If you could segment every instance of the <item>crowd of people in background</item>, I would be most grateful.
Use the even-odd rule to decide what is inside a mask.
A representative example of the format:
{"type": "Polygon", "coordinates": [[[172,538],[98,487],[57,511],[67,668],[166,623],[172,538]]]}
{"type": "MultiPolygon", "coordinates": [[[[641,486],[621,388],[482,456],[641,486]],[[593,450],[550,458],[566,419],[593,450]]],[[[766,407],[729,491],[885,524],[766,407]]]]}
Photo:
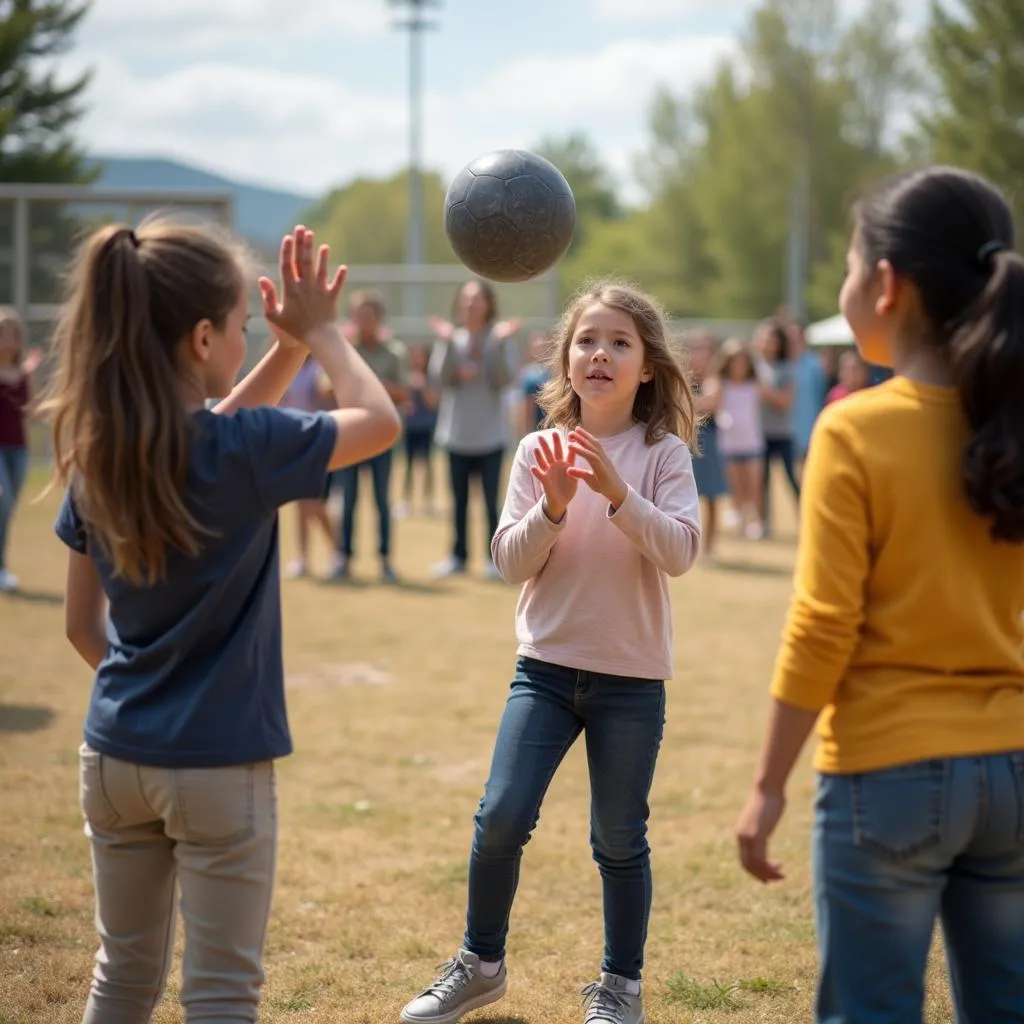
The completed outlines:
{"type": "MultiPolygon", "coordinates": [[[[466,574],[474,546],[480,550],[483,578],[497,579],[489,544],[498,524],[505,459],[519,438],[541,426],[544,416],[536,397],[549,375],[550,333],[538,330],[521,342],[521,321],[500,319],[495,293],[487,282],[471,279],[457,290],[449,319],[431,318],[432,343],[405,345],[388,328],[385,304],[378,292],[363,290],[350,297],[346,330],[351,341],[383,384],[403,415],[403,436],[395,449],[333,474],[323,500],[301,501],[295,508],[296,556],[284,569],[289,578],[305,577],[312,571],[311,544],[318,533],[329,551],[328,578],[349,580],[356,560],[360,485],[365,480],[372,488],[379,579],[386,584],[399,580],[393,564],[394,521],[412,516],[436,516],[443,505],[451,510],[451,547],[430,570],[436,579],[466,574]],[[478,486],[486,519],[471,544],[470,494],[478,486]],[[447,472],[447,501],[439,499],[438,454],[447,472]],[[401,461],[401,482],[397,495],[391,476],[397,454],[401,461]]],[[[810,349],[800,324],[783,315],[762,321],[750,338],[720,338],[706,330],[682,338],[702,420],[694,456],[694,469],[703,502],[705,557],[713,559],[720,527],[754,542],[772,535],[771,482],[775,466],[796,503],[799,499],[801,468],[815,420],[824,406],[881,380],[883,373],[865,364],[854,349],[810,349]]],[[[19,583],[4,561],[8,529],[28,461],[26,422],[31,380],[42,358],[38,351],[24,352],[24,330],[15,312],[7,309],[0,318],[0,590],[15,590],[19,583]]],[[[281,404],[309,411],[332,407],[330,385],[311,356],[281,404]]]]}
{"type": "Polygon", "coordinates": [[[747,540],[760,540],[772,534],[771,494],[772,468],[777,465],[795,502],[799,502],[801,469],[816,418],[825,406],[884,378],[886,372],[868,367],[855,350],[810,349],[802,325],[790,319],[775,317],[762,321],[749,341],[737,338],[721,340],[708,331],[698,331],[685,340],[702,423],[694,456],[694,469],[704,506],[705,557],[713,557],[719,526],[737,529],[747,540]]]}
{"type": "MultiPolygon", "coordinates": [[[[364,475],[371,477],[376,515],[380,580],[391,584],[398,579],[391,560],[393,521],[417,514],[436,516],[438,508],[434,471],[437,452],[446,457],[451,524],[451,550],[430,569],[435,580],[467,573],[470,561],[470,493],[477,484],[487,519],[478,537],[484,578],[499,579],[490,556],[490,542],[498,523],[505,456],[513,442],[542,422],[535,397],[549,374],[546,364],[549,336],[542,332],[532,335],[524,358],[517,343],[521,321],[499,319],[496,295],[488,283],[472,279],[458,289],[449,319],[430,318],[433,344],[406,346],[391,334],[382,297],[373,291],[356,292],[350,300],[348,329],[350,340],[385,385],[403,417],[404,473],[400,499],[395,500],[391,484],[393,449],[334,475],[323,502],[301,504],[297,517],[298,557],[286,569],[288,576],[304,576],[309,572],[312,525],[320,526],[331,545],[330,578],[348,580],[356,553],[359,482],[364,475]],[[332,528],[327,510],[332,500],[340,509],[338,528],[332,528]]],[[[331,407],[330,389],[311,359],[284,399],[283,404],[304,409],[331,407]]]]}

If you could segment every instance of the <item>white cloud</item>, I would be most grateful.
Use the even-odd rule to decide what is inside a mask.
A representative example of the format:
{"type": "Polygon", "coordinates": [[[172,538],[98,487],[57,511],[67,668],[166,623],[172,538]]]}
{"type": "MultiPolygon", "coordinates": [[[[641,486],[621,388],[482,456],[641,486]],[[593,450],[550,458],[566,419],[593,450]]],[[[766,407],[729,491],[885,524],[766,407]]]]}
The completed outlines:
{"type": "Polygon", "coordinates": [[[362,35],[387,31],[390,21],[387,5],[381,0],[299,0],[287,5],[280,0],[173,0],[163,3],[140,0],[94,0],[82,28],[81,37],[84,42],[124,49],[125,44],[144,44],[148,53],[155,46],[180,53],[182,47],[204,51],[224,45],[244,46],[253,43],[273,44],[283,39],[294,40],[312,39],[323,33],[362,35]]]}
{"type": "Polygon", "coordinates": [[[595,0],[597,17],[606,21],[632,23],[656,21],[671,21],[680,22],[701,14],[709,15],[718,21],[744,12],[754,4],[754,0],[718,0],[711,11],[705,0],[595,0]]]}
{"type": "MultiPolygon", "coordinates": [[[[159,75],[142,76],[110,57],[93,60],[95,75],[81,135],[95,152],[172,155],[243,179],[270,182],[315,194],[358,173],[390,173],[407,163],[407,110],[402,95],[374,93],[372,86],[299,69],[262,68],[213,62],[193,64],[159,75]]],[[[426,163],[449,174],[482,152],[495,148],[534,145],[542,135],[585,130],[617,168],[628,166],[628,152],[645,138],[647,105],[659,82],[683,90],[705,75],[734,42],[724,36],[682,36],[659,41],[625,40],[588,54],[523,58],[498,66],[490,75],[459,90],[426,94],[426,163]]]]}
{"type": "MultiPolygon", "coordinates": [[[[713,3],[702,0],[593,0],[597,17],[605,22],[632,24],[656,22],[692,23],[696,22],[739,25],[758,5],[758,0],[717,0],[713,3]]],[[[920,23],[926,15],[930,0],[903,0],[900,13],[905,22],[920,23]]],[[[858,16],[867,8],[869,0],[839,0],[838,6],[841,17],[848,19],[858,16]]]]}

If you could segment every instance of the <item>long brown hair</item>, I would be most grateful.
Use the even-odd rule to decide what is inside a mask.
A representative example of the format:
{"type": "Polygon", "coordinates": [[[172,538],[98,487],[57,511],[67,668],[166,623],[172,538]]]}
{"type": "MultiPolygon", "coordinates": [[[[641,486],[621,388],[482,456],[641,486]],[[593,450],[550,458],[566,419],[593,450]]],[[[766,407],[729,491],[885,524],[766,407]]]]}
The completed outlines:
{"type": "Polygon", "coordinates": [[[551,376],[537,397],[537,404],[546,413],[546,422],[554,426],[573,428],[581,424],[580,399],[572,387],[569,375],[569,350],[580,319],[585,310],[596,303],[623,313],[631,318],[644,345],[646,362],[652,373],[651,379],[640,384],[634,401],[633,416],[635,421],[646,424],[646,443],[651,444],[670,434],[678,436],[688,444],[694,441],[696,418],[692,390],[680,357],[669,343],[666,314],[655,299],[623,283],[609,281],[587,286],[570,301],[554,334],[550,360],[551,376]]]}
{"type": "Polygon", "coordinates": [[[72,484],[77,508],[90,535],[118,575],[136,584],[150,584],[165,576],[169,549],[196,556],[202,529],[186,505],[184,493],[189,462],[190,420],[183,398],[183,381],[176,357],[195,325],[206,319],[220,329],[242,295],[247,265],[241,248],[210,225],[193,225],[152,218],[134,230],[124,225],[106,225],[86,238],[74,256],[66,284],[66,296],[54,336],[55,372],[38,408],[50,421],[56,462],[54,483],[72,484]]]}
{"type": "Polygon", "coordinates": [[[24,356],[25,339],[26,333],[24,321],[18,311],[13,306],[0,306],[0,328],[7,326],[13,327],[18,340],[18,347],[14,357],[13,364],[15,368],[19,367],[24,356]]]}
{"type": "Polygon", "coordinates": [[[733,382],[730,375],[732,365],[737,358],[746,359],[748,365],[744,382],[751,382],[757,380],[756,364],[750,344],[738,338],[729,338],[721,345],[717,354],[717,365],[716,374],[724,384],[733,382]]]}

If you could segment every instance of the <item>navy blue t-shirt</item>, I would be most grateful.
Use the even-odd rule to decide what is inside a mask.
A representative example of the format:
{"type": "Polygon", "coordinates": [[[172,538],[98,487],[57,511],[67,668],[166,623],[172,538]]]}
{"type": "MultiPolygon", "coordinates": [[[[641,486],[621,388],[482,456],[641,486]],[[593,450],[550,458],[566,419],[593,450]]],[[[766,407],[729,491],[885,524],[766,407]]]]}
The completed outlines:
{"type": "Polygon", "coordinates": [[[197,558],[169,551],[166,578],[151,586],[138,586],[113,576],[111,565],[88,537],[69,489],[55,523],[56,533],[70,548],[94,558],[109,602],[108,653],[97,671],[85,724],[85,741],[95,750],[133,763],[165,767],[218,767],[279,758],[292,750],[285,705],[281,626],[278,507],[296,500],[323,497],[337,425],[328,414],[261,408],[221,416],[206,410],[196,413],[185,500],[190,513],[211,535],[202,534],[197,558]]]}

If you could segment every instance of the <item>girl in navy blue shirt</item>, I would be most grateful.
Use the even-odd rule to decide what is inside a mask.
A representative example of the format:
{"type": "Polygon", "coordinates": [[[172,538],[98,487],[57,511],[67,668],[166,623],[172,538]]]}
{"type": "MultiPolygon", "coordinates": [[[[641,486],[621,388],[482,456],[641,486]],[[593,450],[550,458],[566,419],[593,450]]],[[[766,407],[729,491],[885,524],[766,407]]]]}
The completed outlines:
{"type": "Polygon", "coordinates": [[[73,263],[67,296],[55,338],[57,369],[42,407],[51,422],[58,480],[67,487],[55,530],[69,548],[66,601],[67,637],[95,673],[81,751],[81,801],[92,853],[100,946],[83,1024],[135,1024],[149,1020],[165,984],[173,947],[176,886],[186,935],[181,996],[187,1021],[257,1021],[264,943],[273,887],[277,825],[274,760],[291,752],[284,696],[281,633],[278,507],[324,494],[328,471],[369,458],[393,444],[400,422],[387,392],[339,331],[335,314],[345,269],[329,278],[326,246],[314,253],[312,233],[298,227],[281,247],[281,295],[270,280],[260,279],[264,314],[276,336],[274,347],[239,385],[233,385],[245,357],[248,295],[245,254],[212,229],[152,220],[138,227],[105,225],[85,240],[73,263]],[[327,414],[274,409],[310,352],[330,379],[339,408],[327,414]]]}

